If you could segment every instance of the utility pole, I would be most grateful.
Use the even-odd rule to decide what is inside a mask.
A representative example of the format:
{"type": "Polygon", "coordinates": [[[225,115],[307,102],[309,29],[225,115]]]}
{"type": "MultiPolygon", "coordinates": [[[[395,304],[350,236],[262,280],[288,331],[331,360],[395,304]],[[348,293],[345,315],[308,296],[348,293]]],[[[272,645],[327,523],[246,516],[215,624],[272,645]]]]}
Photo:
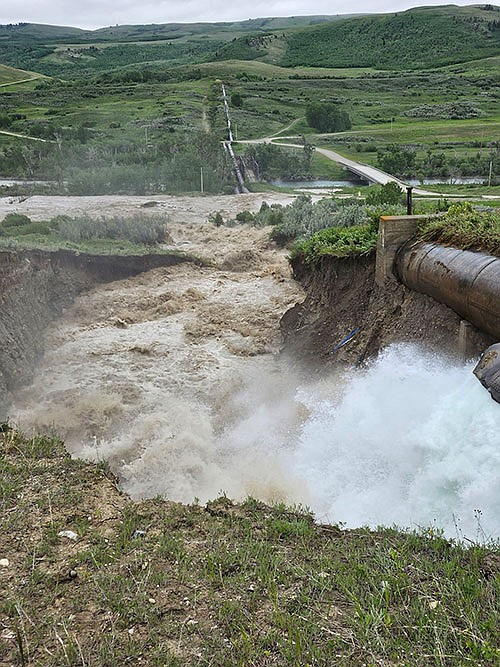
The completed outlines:
{"type": "Polygon", "coordinates": [[[201,165],[200,170],[200,185],[201,193],[204,193],[204,183],[203,172],[203,168],[201,165]]]}
{"type": "Polygon", "coordinates": [[[490,187],[491,186],[492,174],[492,159],[490,159],[489,170],[488,186],[490,187]]]}
{"type": "Polygon", "coordinates": [[[413,214],[412,193],[413,188],[412,186],[408,186],[406,187],[407,195],[407,215],[410,215],[409,216],[413,214]]]}

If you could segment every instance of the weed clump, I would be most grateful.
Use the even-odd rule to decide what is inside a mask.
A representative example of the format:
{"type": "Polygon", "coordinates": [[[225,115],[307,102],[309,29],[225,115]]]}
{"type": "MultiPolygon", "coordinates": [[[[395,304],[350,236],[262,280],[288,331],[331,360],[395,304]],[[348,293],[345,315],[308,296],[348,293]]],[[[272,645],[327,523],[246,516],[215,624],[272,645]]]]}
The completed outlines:
{"type": "Polygon", "coordinates": [[[164,242],[167,238],[167,230],[166,221],[163,216],[155,216],[137,215],[132,218],[122,218],[118,217],[108,218],[103,218],[96,220],[84,216],[73,219],[62,216],[58,217],[58,233],[62,239],[76,243],[92,240],[102,239],[125,240],[144,245],[153,245],[164,242]]]}
{"type": "Polygon", "coordinates": [[[373,223],[348,227],[333,227],[319,231],[309,239],[296,243],[292,249],[290,260],[299,259],[310,265],[318,264],[324,256],[343,257],[365,255],[375,251],[377,242],[377,228],[373,223]]]}
{"type": "Polygon", "coordinates": [[[419,240],[454,246],[466,250],[473,250],[486,252],[500,256],[500,211],[480,210],[476,208],[469,202],[451,205],[445,215],[424,223],[420,228],[418,236],[419,240]]]}

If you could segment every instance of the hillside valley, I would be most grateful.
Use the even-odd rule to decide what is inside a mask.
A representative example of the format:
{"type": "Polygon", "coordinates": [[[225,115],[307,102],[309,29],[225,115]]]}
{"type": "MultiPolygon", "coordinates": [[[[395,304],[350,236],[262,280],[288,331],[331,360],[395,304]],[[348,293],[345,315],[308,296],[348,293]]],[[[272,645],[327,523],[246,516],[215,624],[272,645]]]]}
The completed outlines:
{"type": "Polygon", "coordinates": [[[95,30],[25,22],[0,26],[0,594],[0,667],[244,666],[495,667],[500,663],[500,452],[500,407],[472,373],[479,356],[497,339],[465,319],[455,301],[470,301],[468,287],[483,283],[490,299],[484,321],[500,324],[489,268],[497,266],[500,245],[500,6],[484,5],[419,7],[392,13],[271,17],[237,21],[108,26],[95,30]],[[456,247],[456,264],[438,266],[442,284],[454,287],[452,308],[404,285],[395,273],[398,257],[427,245],[456,247]],[[457,271],[482,252],[478,275],[457,271]]]}

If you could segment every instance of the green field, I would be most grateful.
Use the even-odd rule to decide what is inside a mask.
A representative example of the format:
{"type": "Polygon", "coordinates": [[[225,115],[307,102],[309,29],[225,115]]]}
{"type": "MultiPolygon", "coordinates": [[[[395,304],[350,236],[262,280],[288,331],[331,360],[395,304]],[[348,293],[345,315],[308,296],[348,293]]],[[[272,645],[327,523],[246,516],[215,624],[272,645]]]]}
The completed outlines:
{"type": "Polygon", "coordinates": [[[0,64],[0,86],[9,86],[16,83],[20,82],[29,81],[41,78],[41,75],[37,74],[37,73],[20,70],[15,68],[0,64]]]}
{"type": "MultiPolygon", "coordinates": [[[[215,191],[232,191],[231,165],[221,163],[219,141],[225,138],[225,123],[219,82],[224,80],[230,99],[233,132],[238,139],[252,139],[279,134],[301,136],[312,144],[332,148],[359,161],[383,166],[394,147],[411,152],[413,164],[402,166],[400,177],[434,177],[438,171],[448,175],[488,177],[491,162],[493,184],[500,179],[499,141],[500,137],[500,47],[496,44],[498,8],[481,9],[448,7],[404,12],[400,14],[337,19],[326,23],[324,17],[266,20],[228,24],[130,26],[88,31],[31,25],[0,27],[0,60],[9,61],[0,71],[0,81],[11,84],[0,88],[0,129],[48,140],[46,146],[0,134],[0,172],[4,175],[48,179],[67,184],[73,192],[154,191],[160,182],[150,174],[168,172],[166,191],[189,191],[198,179],[201,155],[192,153],[194,145],[210,145],[215,152],[206,163],[208,187],[215,191]],[[350,62],[325,68],[313,48],[299,63],[296,46],[304,40],[315,47],[321,40],[337,40],[340,28],[350,34],[364,26],[363,50],[374,49],[382,31],[396,28],[408,39],[398,47],[405,70],[381,59],[363,62],[353,54],[350,62]],[[314,102],[337,104],[348,114],[353,124],[350,131],[321,137],[305,121],[307,107],[314,102]],[[455,62],[437,67],[418,62],[412,26],[425,26],[428,40],[445,31],[447,44],[453,41],[455,62]],[[10,68],[27,68],[50,75],[52,79],[13,83],[35,75],[10,68]],[[208,135],[209,142],[196,137],[208,135]]],[[[314,156],[311,175],[338,178],[342,171],[314,156]]],[[[290,167],[284,178],[298,171],[290,167]]]]}

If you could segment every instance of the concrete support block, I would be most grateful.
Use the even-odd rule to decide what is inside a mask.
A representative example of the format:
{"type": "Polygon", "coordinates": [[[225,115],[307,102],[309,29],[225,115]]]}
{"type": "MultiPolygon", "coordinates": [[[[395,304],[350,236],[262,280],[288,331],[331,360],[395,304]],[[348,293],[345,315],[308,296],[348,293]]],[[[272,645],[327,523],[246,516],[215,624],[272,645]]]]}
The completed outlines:
{"type": "Polygon", "coordinates": [[[387,280],[394,280],[393,266],[396,253],[400,246],[407,241],[416,233],[419,220],[427,218],[429,216],[417,215],[411,216],[384,216],[380,217],[377,245],[376,262],[375,281],[377,285],[383,287],[387,280]]]}

